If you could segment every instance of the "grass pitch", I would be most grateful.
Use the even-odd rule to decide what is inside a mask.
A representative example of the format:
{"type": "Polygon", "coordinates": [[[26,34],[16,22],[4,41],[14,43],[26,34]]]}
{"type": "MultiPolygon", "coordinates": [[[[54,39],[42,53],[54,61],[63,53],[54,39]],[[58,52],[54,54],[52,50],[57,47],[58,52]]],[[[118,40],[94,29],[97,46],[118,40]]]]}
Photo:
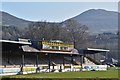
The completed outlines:
{"type": "Polygon", "coordinates": [[[86,71],[72,72],[66,72],[54,73],[50,72],[52,73],[40,73],[32,74],[18,75],[10,76],[6,76],[4,77],[15,78],[118,78],[119,77],[118,72],[118,70],[112,69],[111,70],[103,71],[86,71]]]}

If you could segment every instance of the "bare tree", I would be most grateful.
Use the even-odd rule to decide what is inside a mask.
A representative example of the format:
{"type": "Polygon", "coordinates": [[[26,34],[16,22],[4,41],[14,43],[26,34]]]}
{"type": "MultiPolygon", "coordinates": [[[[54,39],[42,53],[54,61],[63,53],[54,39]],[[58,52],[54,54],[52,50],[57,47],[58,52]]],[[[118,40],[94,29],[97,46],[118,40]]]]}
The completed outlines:
{"type": "Polygon", "coordinates": [[[30,24],[28,28],[24,30],[27,31],[25,33],[27,34],[25,34],[27,38],[38,40],[44,40],[42,39],[47,40],[59,39],[59,32],[60,28],[59,24],[55,23],[43,22],[36,22],[31,24],[30,24]]]}
{"type": "Polygon", "coordinates": [[[66,37],[68,40],[69,41],[74,43],[75,47],[76,48],[80,48],[80,45],[84,46],[81,44],[84,44],[87,39],[88,33],[88,27],[84,25],[82,25],[76,21],[74,20],[67,20],[69,21],[65,22],[64,26],[62,30],[63,30],[61,34],[66,36],[64,36],[64,40],[66,37]]]}

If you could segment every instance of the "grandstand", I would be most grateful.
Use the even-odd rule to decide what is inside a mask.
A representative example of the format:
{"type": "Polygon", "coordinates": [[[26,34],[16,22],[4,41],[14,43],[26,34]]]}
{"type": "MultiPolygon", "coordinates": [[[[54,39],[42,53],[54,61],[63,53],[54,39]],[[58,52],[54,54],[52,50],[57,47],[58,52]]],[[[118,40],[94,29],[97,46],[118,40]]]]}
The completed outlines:
{"type": "Polygon", "coordinates": [[[22,72],[20,73],[29,72],[49,72],[54,71],[58,72],[73,71],[79,71],[83,69],[84,65],[99,65],[101,64],[92,58],[87,55],[89,54],[93,54],[103,52],[107,52],[110,50],[96,49],[88,48],[80,50],[78,50],[74,49],[74,45],[69,43],[65,43],[61,41],[32,41],[28,39],[29,40],[23,39],[18,40],[20,41],[1,40],[0,39],[0,44],[2,44],[2,64],[0,70],[0,74],[7,73],[15,73],[22,72]]]}

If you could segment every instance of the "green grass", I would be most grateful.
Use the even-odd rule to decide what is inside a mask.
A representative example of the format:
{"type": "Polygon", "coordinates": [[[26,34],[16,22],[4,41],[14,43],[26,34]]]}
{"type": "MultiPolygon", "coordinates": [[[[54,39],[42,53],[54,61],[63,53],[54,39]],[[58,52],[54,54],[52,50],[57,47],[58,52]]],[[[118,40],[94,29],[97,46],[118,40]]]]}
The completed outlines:
{"type": "Polygon", "coordinates": [[[54,73],[50,72],[52,73],[41,73],[33,74],[19,75],[10,76],[6,76],[4,77],[15,78],[118,78],[118,70],[114,70],[113,67],[111,70],[105,71],[88,71],[74,72],[66,72],[54,73]]]}

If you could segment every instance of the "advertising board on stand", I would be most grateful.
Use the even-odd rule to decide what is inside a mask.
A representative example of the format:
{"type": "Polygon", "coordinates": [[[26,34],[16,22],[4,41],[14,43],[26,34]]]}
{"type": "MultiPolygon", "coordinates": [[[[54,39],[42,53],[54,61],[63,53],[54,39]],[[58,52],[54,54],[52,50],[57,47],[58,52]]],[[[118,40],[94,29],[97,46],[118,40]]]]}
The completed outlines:
{"type": "Polygon", "coordinates": [[[83,71],[87,71],[85,70],[89,71],[93,70],[100,71],[104,70],[102,71],[107,70],[107,65],[83,65],[83,71]]]}
{"type": "Polygon", "coordinates": [[[18,73],[20,70],[20,68],[0,68],[0,74],[9,73],[18,73]]]}

